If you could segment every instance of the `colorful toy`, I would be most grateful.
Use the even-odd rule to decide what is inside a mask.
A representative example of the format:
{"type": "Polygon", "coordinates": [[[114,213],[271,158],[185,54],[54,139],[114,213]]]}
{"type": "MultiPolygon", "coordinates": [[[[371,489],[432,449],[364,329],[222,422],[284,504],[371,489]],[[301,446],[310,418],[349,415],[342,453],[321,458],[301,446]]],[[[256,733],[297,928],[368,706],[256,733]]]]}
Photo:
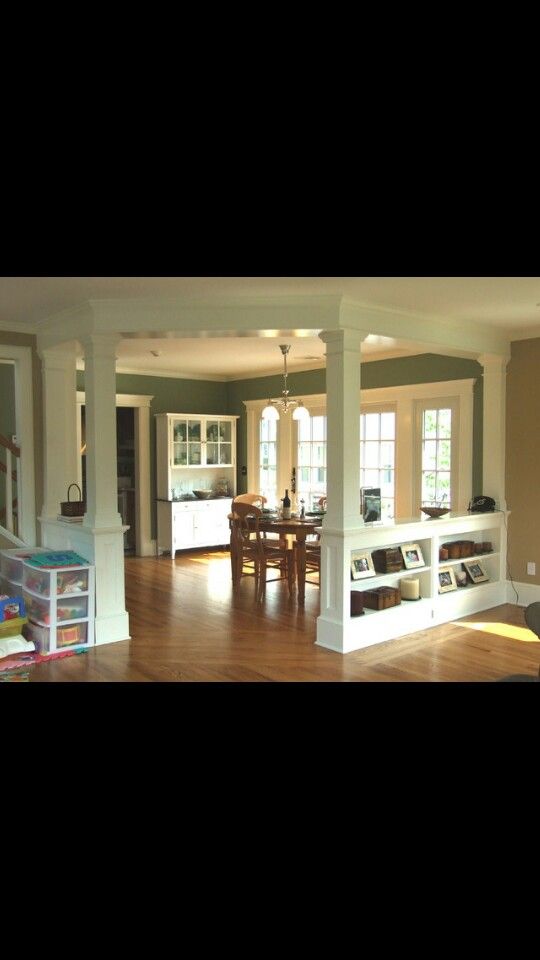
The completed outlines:
{"type": "Polygon", "coordinates": [[[2,594],[0,597],[0,622],[26,616],[25,606],[23,598],[19,596],[12,597],[2,594]]]}

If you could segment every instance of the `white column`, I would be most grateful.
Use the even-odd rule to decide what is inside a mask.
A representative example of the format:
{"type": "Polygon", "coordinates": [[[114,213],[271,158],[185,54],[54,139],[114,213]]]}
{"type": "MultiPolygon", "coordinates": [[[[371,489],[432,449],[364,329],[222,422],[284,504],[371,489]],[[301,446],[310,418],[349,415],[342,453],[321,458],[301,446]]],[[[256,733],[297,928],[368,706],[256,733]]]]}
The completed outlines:
{"type": "Polygon", "coordinates": [[[122,524],[117,501],[117,450],[116,427],[116,348],[120,338],[115,334],[92,334],[81,341],[85,353],[86,463],[87,506],[83,525],[95,528],[116,526],[122,524]]]}
{"type": "Polygon", "coordinates": [[[150,451],[150,399],[148,405],[137,407],[135,411],[135,460],[136,482],[135,510],[137,519],[136,526],[136,556],[146,556],[155,555],[156,545],[151,538],[150,509],[150,463],[149,459],[150,451]]]}
{"type": "Polygon", "coordinates": [[[497,509],[506,510],[505,485],[505,444],[506,422],[506,367],[509,358],[498,355],[485,354],[479,356],[478,361],[483,365],[483,488],[481,493],[495,499],[497,509]]]}
{"type": "Polygon", "coordinates": [[[324,332],[318,335],[326,344],[327,442],[327,519],[329,526],[344,529],[350,526],[358,527],[360,518],[360,436],[359,432],[360,414],[360,345],[368,334],[357,330],[342,329],[336,331],[324,332]]]}
{"type": "Polygon", "coordinates": [[[395,487],[395,519],[407,519],[413,517],[414,491],[414,452],[413,448],[414,428],[414,411],[412,398],[401,398],[397,399],[396,408],[395,434],[396,438],[395,449],[395,477],[399,476],[399,482],[395,487]]]}
{"type": "Polygon", "coordinates": [[[343,653],[351,648],[350,588],[350,568],[351,539],[363,524],[360,512],[360,383],[361,344],[368,334],[351,328],[318,334],[326,344],[327,435],[327,513],[322,527],[321,544],[321,588],[320,615],[317,621],[317,644],[343,653]]]}
{"type": "Polygon", "coordinates": [[[96,645],[129,638],[129,619],[125,607],[123,528],[117,504],[116,399],[116,347],[120,337],[113,334],[91,334],[81,339],[85,355],[86,465],[87,508],[81,530],[81,537],[86,539],[95,564],[96,580],[96,645]]]}
{"type": "MultiPolygon", "coordinates": [[[[53,348],[41,349],[43,392],[43,419],[44,499],[42,511],[42,518],[56,518],[60,511],[60,503],[67,500],[68,487],[78,479],[77,458],[76,387],[76,343],[72,343],[53,348]]],[[[71,490],[71,499],[78,499],[77,490],[71,490]]]]}

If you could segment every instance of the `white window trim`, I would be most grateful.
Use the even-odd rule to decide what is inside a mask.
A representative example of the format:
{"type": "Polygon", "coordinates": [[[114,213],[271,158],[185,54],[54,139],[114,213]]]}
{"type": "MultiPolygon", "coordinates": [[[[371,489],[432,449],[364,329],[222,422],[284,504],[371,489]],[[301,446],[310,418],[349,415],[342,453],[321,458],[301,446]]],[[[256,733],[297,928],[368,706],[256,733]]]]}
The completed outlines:
{"type": "MultiPolygon", "coordinates": [[[[476,378],[414,384],[361,390],[359,412],[367,412],[376,404],[395,404],[396,425],[395,474],[396,479],[395,502],[396,516],[405,519],[417,514],[419,509],[418,447],[421,442],[415,424],[415,401],[458,401],[459,412],[458,471],[452,506],[453,513],[466,513],[472,494],[473,392],[476,378]]],[[[294,443],[296,432],[291,429],[291,415],[281,415],[277,431],[278,489],[289,487],[294,459],[294,443]]],[[[267,400],[243,401],[247,411],[247,437],[248,489],[256,490],[258,482],[258,434],[257,425],[267,400]]],[[[302,397],[310,413],[326,414],[326,393],[302,397]]]]}
{"type": "Polygon", "coordinates": [[[17,444],[21,450],[17,472],[18,479],[19,519],[18,537],[27,545],[36,545],[36,535],[34,436],[34,424],[33,411],[34,401],[32,367],[32,351],[30,347],[15,346],[10,344],[0,344],[1,357],[8,362],[14,361],[15,421],[17,444]]]}

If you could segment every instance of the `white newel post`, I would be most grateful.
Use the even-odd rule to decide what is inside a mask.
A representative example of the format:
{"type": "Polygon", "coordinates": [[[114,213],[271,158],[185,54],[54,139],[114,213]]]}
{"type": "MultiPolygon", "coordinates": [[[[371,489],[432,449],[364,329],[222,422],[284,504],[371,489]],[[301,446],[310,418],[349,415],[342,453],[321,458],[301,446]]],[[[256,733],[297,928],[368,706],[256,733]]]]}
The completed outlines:
{"type": "Polygon", "coordinates": [[[507,363],[509,358],[497,355],[484,354],[477,358],[483,367],[483,487],[481,493],[495,499],[497,510],[506,511],[505,485],[505,444],[506,422],[506,387],[507,363]]]}
{"type": "MultiPolygon", "coordinates": [[[[42,510],[42,519],[55,519],[60,512],[60,503],[68,499],[67,494],[69,485],[78,481],[77,455],[76,384],[76,343],[71,343],[53,348],[41,349],[43,393],[43,445],[44,467],[44,500],[42,510]]],[[[71,493],[74,500],[79,497],[74,489],[71,493]]]]}
{"type": "Polygon", "coordinates": [[[120,338],[114,334],[91,334],[81,340],[85,355],[86,457],[86,484],[87,506],[80,534],[89,538],[92,546],[96,577],[96,645],[129,638],[129,620],[125,605],[124,548],[124,530],[118,509],[117,494],[116,385],[116,348],[120,338]]]}
{"type": "Polygon", "coordinates": [[[317,622],[317,644],[342,652],[347,652],[347,636],[350,626],[350,535],[363,524],[360,514],[360,379],[361,343],[369,333],[350,329],[321,332],[320,337],[326,344],[327,444],[327,511],[322,530],[321,543],[321,612],[317,622]]]}

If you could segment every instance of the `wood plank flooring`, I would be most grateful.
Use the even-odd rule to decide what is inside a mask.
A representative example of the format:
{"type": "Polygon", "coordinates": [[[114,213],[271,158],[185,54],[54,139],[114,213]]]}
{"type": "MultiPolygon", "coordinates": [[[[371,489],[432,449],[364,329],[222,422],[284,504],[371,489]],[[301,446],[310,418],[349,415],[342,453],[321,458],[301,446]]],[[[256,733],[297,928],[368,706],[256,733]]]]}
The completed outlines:
{"type": "Polygon", "coordinates": [[[197,552],[170,558],[126,558],[126,603],[130,616],[131,640],[94,648],[78,656],[30,667],[30,682],[219,682],[238,681],[355,682],[492,681],[510,674],[538,675],[540,664],[540,643],[524,626],[524,609],[508,603],[480,614],[342,656],[314,645],[319,607],[319,588],[308,584],[304,609],[288,598],[286,581],[268,583],[265,603],[255,604],[253,578],[244,576],[237,590],[232,589],[229,554],[225,552],[197,552]]]}

